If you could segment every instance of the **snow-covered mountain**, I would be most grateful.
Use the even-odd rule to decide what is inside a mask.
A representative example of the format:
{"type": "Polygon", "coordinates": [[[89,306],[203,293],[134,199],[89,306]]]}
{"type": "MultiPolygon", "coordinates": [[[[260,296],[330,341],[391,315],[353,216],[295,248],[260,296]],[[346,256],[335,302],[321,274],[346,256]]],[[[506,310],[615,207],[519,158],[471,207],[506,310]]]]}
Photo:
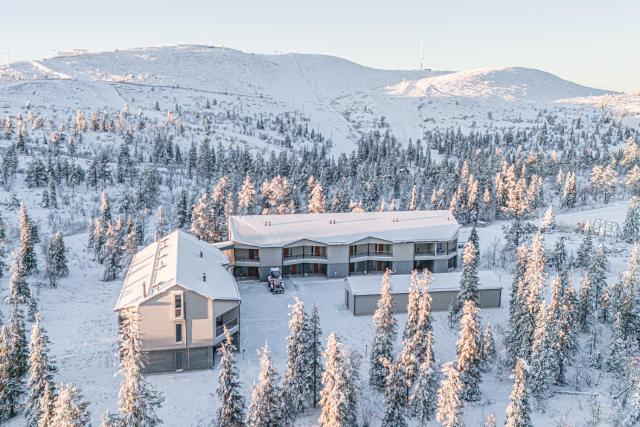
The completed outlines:
{"type": "Polygon", "coordinates": [[[227,97],[246,113],[262,114],[272,112],[299,111],[309,118],[313,126],[336,142],[335,151],[348,151],[359,134],[383,123],[401,140],[420,137],[425,129],[436,126],[501,126],[535,117],[540,108],[590,108],[602,106],[599,97],[617,95],[612,92],[583,86],[542,71],[518,67],[482,69],[453,72],[422,70],[382,70],[367,67],[333,56],[304,54],[257,55],[226,48],[181,45],[169,47],[132,49],[19,62],[0,67],[0,107],[8,112],[30,103],[34,108],[91,109],[119,109],[125,104],[148,111],[157,100],[197,107],[207,97],[227,97]],[[580,102],[571,102],[579,96],[580,102]]]}

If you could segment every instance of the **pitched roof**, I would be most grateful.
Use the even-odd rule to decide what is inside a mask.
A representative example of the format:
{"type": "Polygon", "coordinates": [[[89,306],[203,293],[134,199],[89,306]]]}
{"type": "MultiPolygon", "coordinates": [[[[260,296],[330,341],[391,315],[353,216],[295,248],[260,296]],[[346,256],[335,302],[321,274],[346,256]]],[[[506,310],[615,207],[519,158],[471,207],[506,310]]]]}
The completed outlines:
{"type": "Polygon", "coordinates": [[[120,295],[116,304],[115,310],[134,307],[176,285],[192,291],[209,298],[221,300],[241,300],[235,280],[227,269],[228,259],[220,250],[208,243],[197,239],[193,236],[181,230],[176,230],[158,241],[152,243],[141,250],[134,256],[127,272],[120,295]],[[206,275],[206,281],[203,280],[203,274],[206,275]]]}
{"type": "Polygon", "coordinates": [[[279,247],[304,239],[315,241],[326,245],[337,244],[350,244],[370,237],[397,243],[419,241],[442,241],[452,239],[460,227],[449,210],[431,210],[427,211],[394,211],[376,212],[271,215],[231,216],[229,231],[231,240],[237,243],[261,247],[279,247]]]}
{"type": "MultiPolygon", "coordinates": [[[[364,275],[362,276],[350,276],[345,279],[345,287],[349,287],[353,295],[375,295],[380,293],[382,279],[382,275],[364,275]]],[[[459,290],[462,272],[450,272],[446,273],[436,273],[432,274],[432,281],[429,287],[430,292],[459,290]]],[[[479,280],[479,289],[502,289],[500,278],[493,271],[486,270],[478,272],[479,280]]],[[[391,275],[390,279],[392,287],[392,293],[408,293],[411,281],[411,274],[401,274],[399,275],[391,275]]]]}

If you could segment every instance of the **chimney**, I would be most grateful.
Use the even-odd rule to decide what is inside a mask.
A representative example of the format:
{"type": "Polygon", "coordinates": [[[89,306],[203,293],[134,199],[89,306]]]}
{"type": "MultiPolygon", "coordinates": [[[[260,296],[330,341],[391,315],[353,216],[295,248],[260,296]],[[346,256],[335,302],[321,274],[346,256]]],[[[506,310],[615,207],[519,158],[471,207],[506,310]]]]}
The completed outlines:
{"type": "Polygon", "coordinates": [[[202,278],[203,282],[206,282],[206,273],[203,273],[202,278]]]}

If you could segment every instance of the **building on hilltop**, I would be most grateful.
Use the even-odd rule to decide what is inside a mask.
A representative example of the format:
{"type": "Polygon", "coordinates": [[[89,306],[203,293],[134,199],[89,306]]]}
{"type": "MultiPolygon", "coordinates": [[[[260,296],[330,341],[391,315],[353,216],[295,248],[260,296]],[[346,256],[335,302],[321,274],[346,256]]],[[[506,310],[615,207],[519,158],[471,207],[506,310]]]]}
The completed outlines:
{"type": "Polygon", "coordinates": [[[279,267],[285,276],[317,274],[333,278],[359,274],[382,273],[388,268],[397,274],[408,274],[413,270],[426,268],[435,273],[451,271],[456,268],[458,261],[457,244],[459,225],[449,210],[429,210],[425,211],[394,211],[376,212],[233,216],[229,220],[229,242],[223,245],[232,265],[235,277],[265,279],[270,268],[279,267]]]}
{"type": "Polygon", "coordinates": [[[238,343],[240,327],[240,297],[235,280],[229,269],[228,259],[219,249],[183,231],[178,230],[140,250],[133,258],[124,281],[122,289],[114,310],[119,313],[124,310],[134,310],[140,313],[140,325],[141,347],[147,358],[145,373],[151,373],[205,369],[213,367],[215,363],[215,351],[223,339],[224,326],[238,343]]]}

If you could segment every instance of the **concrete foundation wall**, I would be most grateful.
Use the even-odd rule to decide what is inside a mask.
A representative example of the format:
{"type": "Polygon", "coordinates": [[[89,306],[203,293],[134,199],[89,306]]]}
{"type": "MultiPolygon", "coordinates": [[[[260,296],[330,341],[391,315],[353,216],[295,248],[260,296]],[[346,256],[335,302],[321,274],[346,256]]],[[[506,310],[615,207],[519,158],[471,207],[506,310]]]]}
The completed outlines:
{"type": "Polygon", "coordinates": [[[176,372],[176,352],[182,352],[182,358],[183,371],[207,369],[211,369],[214,365],[214,347],[198,347],[196,348],[188,348],[177,350],[162,350],[145,352],[147,359],[147,363],[143,370],[145,374],[176,372]]]}
{"type": "Polygon", "coordinates": [[[348,276],[348,263],[338,263],[334,264],[327,264],[327,278],[342,278],[348,276]]]}
{"type": "Polygon", "coordinates": [[[437,259],[439,260],[434,260],[433,267],[434,268],[433,273],[443,273],[448,272],[448,259],[437,259]]]}

